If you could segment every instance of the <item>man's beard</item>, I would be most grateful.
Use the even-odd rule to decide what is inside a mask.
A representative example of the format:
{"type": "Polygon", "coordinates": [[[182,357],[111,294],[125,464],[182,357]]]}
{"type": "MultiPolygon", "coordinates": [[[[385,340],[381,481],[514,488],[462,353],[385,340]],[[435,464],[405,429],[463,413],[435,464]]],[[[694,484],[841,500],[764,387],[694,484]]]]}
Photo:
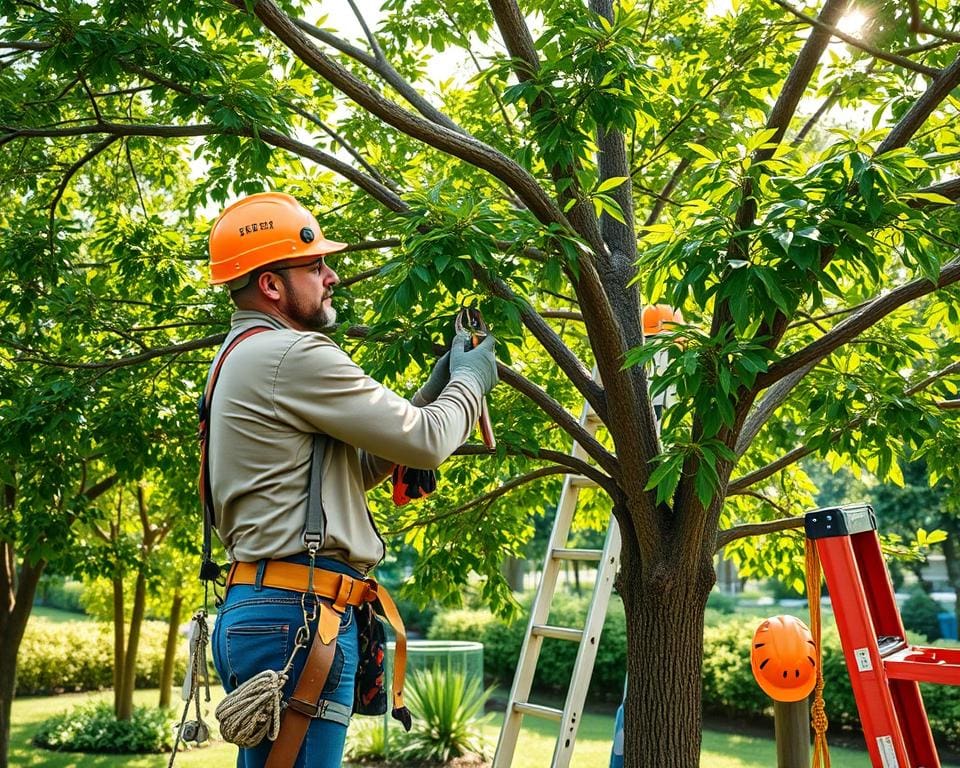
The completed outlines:
{"type": "Polygon", "coordinates": [[[289,311],[291,318],[303,327],[312,331],[322,331],[330,328],[336,324],[336,311],[332,306],[325,308],[322,301],[318,304],[312,307],[305,301],[301,301],[302,297],[288,283],[290,302],[289,311]]]}

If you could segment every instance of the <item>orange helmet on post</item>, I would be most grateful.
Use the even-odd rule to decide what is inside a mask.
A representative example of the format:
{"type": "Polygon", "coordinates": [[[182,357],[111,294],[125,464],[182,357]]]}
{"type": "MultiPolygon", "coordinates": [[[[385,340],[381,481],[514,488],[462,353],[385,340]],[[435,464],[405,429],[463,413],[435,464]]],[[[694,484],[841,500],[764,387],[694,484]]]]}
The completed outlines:
{"type": "Polygon", "coordinates": [[[250,195],[236,202],[225,209],[214,224],[209,237],[211,284],[229,283],[232,290],[246,285],[249,274],[258,268],[277,262],[311,256],[318,256],[342,250],[347,244],[325,239],[316,218],[293,197],[284,193],[267,192],[250,195]]]}
{"type": "Polygon", "coordinates": [[[666,304],[657,304],[644,307],[642,313],[643,336],[652,336],[670,330],[670,326],[674,326],[683,322],[681,313],[666,304]]]}
{"type": "Polygon", "coordinates": [[[809,628],[798,618],[786,614],[767,619],[760,624],[755,633],[751,650],[751,665],[754,676],[763,691],[776,701],[787,702],[798,702],[809,696],[816,684],[816,647],[809,628]]]}

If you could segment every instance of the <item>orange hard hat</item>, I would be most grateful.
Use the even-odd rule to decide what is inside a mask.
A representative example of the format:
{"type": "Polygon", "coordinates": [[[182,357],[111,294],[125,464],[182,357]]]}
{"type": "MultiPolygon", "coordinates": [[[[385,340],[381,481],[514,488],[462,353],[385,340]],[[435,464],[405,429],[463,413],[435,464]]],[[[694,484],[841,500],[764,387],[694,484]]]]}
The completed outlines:
{"type": "Polygon", "coordinates": [[[642,315],[643,332],[645,336],[649,336],[656,335],[670,329],[669,326],[679,324],[684,321],[680,312],[665,304],[657,304],[644,307],[642,315]]]}
{"type": "Polygon", "coordinates": [[[751,665],[754,676],[763,691],[776,701],[787,702],[801,701],[810,695],[816,683],[816,646],[809,629],[801,620],[789,615],[780,615],[766,619],[760,624],[755,633],[751,650],[751,665]]]}
{"type": "Polygon", "coordinates": [[[347,244],[325,239],[315,217],[294,198],[287,194],[275,192],[252,194],[232,204],[224,210],[214,224],[209,237],[211,284],[230,283],[230,288],[239,288],[246,284],[245,277],[258,268],[277,262],[322,255],[342,250],[347,244]]]}

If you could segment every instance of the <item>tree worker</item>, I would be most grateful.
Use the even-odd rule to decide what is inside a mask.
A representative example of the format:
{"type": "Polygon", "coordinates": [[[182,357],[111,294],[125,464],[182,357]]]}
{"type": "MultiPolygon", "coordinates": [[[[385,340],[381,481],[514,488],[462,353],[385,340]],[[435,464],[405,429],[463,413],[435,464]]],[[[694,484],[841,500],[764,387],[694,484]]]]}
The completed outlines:
{"type": "MultiPolygon", "coordinates": [[[[208,384],[207,477],[216,530],[232,564],[227,591],[212,634],[213,660],[227,693],[264,670],[282,670],[290,658],[306,615],[312,635],[324,636],[324,617],[337,616],[335,650],[318,702],[293,705],[291,694],[299,694],[298,679],[314,647],[295,655],[283,692],[285,718],[304,709],[310,719],[294,765],[328,768],[341,765],[346,732],[354,702],[354,683],[359,656],[355,615],[357,594],[371,588],[365,578],[384,556],[384,544],[366,504],[365,492],[386,478],[395,464],[433,470],[466,441],[480,417],[482,400],[498,380],[492,335],[474,347],[459,336],[410,401],[366,375],[325,332],[335,324],[334,290],[340,279],[325,258],[347,246],[324,238],[316,218],[290,195],[268,192],[245,197],[222,211],[210,234],[211,283],[226,285],[236,306],[215,378],[215,396],[208,384]],[[317,440],[323,445],[319,480],[323,538],[312,545],[304,541],[317,440]],[[319,595],[319,619],[308,615],[316,612],[304,592],[319,595]],[[230,348],[231,342],[253,328],[257,331],[230,348]]],[[[284,718],[275,742],[266,737],[258,746],[240,749],[238,766],[284,765],[269,754],[274,743],[290,750],[284,718]]]]}

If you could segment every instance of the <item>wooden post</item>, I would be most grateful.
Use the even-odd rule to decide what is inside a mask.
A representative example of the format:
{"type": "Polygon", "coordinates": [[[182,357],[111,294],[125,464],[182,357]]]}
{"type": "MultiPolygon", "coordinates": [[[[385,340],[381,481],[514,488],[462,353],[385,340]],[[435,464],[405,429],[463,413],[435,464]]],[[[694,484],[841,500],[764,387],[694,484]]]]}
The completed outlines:
{"type": "Polygon", "coordinates": [[[774,702],[775,725],[777,756],[777,768],[808,768],[810,764],[810,733],[809,702],[807,698],[797,702],[774,702]]]}

